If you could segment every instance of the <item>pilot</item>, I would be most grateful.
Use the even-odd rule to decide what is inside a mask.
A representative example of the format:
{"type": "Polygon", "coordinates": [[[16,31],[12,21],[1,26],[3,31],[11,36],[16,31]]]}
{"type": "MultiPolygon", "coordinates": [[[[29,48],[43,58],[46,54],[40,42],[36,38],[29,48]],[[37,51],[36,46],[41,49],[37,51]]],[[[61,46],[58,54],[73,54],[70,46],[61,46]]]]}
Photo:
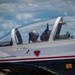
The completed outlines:
{"type": "Polygon", "coordinates": [[[29,32],[29,44],[30,42],[30,41],[35,42],[37,42],[38,36],[39,38],[39,33],[37,31],[33,30],[32,32],[29,32]]]}
{"type": "Polygon", "coordinates": [[[42,42],[43,41],[48,41],[49,39],[49,38],[51,31],[49,29],[49,25],[47,23],[47,28],[45,30],[42,34],[40,38],[42,42]]]}

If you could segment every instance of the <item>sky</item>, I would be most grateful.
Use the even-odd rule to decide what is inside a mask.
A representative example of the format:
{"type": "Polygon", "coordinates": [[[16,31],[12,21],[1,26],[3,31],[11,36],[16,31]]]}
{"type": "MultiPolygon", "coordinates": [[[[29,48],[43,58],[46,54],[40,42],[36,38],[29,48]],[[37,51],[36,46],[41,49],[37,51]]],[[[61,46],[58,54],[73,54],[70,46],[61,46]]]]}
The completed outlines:
{"type": "Polygon", "coordinates": [[[75,20],[75,0],[0,0],[0,36],[9,31],[13,28],[16,27],[23,25],[24,25],[38,21],[44,20],[47,19],[53,19],[59,17],[57,16],[69,17],[72,21],[72,18],[74,22],[75,20]]]}

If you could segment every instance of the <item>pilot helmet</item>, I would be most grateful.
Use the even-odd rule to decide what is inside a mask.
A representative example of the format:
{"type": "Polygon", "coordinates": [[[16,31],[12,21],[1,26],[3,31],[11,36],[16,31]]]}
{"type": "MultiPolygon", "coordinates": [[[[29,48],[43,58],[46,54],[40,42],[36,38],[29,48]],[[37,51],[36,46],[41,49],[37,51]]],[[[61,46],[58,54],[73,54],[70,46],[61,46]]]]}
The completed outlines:
{"type": "Polygon", "coordinates": [[[29,32],[29,40],[33,42],[36,42],[39,36],[39,33],[37,31],[33,30],[34,31],[29,32]]]}

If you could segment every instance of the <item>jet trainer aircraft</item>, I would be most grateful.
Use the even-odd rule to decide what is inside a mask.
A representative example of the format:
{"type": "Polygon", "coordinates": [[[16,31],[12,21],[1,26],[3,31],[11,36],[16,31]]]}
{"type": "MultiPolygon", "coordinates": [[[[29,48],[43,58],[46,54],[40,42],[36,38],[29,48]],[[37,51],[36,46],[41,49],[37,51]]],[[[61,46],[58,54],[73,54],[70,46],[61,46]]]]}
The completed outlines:
{"type": "Polygon", "coordinates": [[[73,34],[72,36],[69,30],[68,32],[68,29],[65,24],[67,24],[63,21],[63,17],[59,17],[55,20],[57,21],[52,20],[48,20],[43,22],[34,23],[29,25],[16,28],[12,29],[11,32],[10,32],[6,34],[0,38],[0,67],[12,67],[31,66],[31,65],[35,66],[39,66],[48,68],[54,71],[59,73],[61,75],[66,75],[66,71],[72,69],[74,69],[75,67],[75,40],[73,34]],[[51,23],[56,22],[53,24],[51,23]]]}

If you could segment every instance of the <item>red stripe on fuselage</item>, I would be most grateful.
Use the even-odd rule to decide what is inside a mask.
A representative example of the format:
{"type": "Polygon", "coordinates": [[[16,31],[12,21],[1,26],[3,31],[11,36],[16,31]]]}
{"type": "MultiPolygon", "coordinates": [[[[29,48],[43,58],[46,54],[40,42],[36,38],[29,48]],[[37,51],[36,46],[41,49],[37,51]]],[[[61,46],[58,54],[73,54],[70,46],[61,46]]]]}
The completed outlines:
{"type": "Polygon", "coordinates": [[[4,62],[11,61],[22,61],[26,60],[29,61],[27,60],[31,61],[32,59],[32,61],[36,60],[40,60],[41,59],[42,60],[43,59],[47,60],[45,59],[50,59],[48,60],[53,59],[57,59],[61,58],[59,59],[66,58],[75,58],[75,55],[71,56],[57,56],[47,57],[43,57],[31,58],[19,58],[15,59],[17,58],[13,59],[8,59],[0,60],[0,62],[4,62]]]}

